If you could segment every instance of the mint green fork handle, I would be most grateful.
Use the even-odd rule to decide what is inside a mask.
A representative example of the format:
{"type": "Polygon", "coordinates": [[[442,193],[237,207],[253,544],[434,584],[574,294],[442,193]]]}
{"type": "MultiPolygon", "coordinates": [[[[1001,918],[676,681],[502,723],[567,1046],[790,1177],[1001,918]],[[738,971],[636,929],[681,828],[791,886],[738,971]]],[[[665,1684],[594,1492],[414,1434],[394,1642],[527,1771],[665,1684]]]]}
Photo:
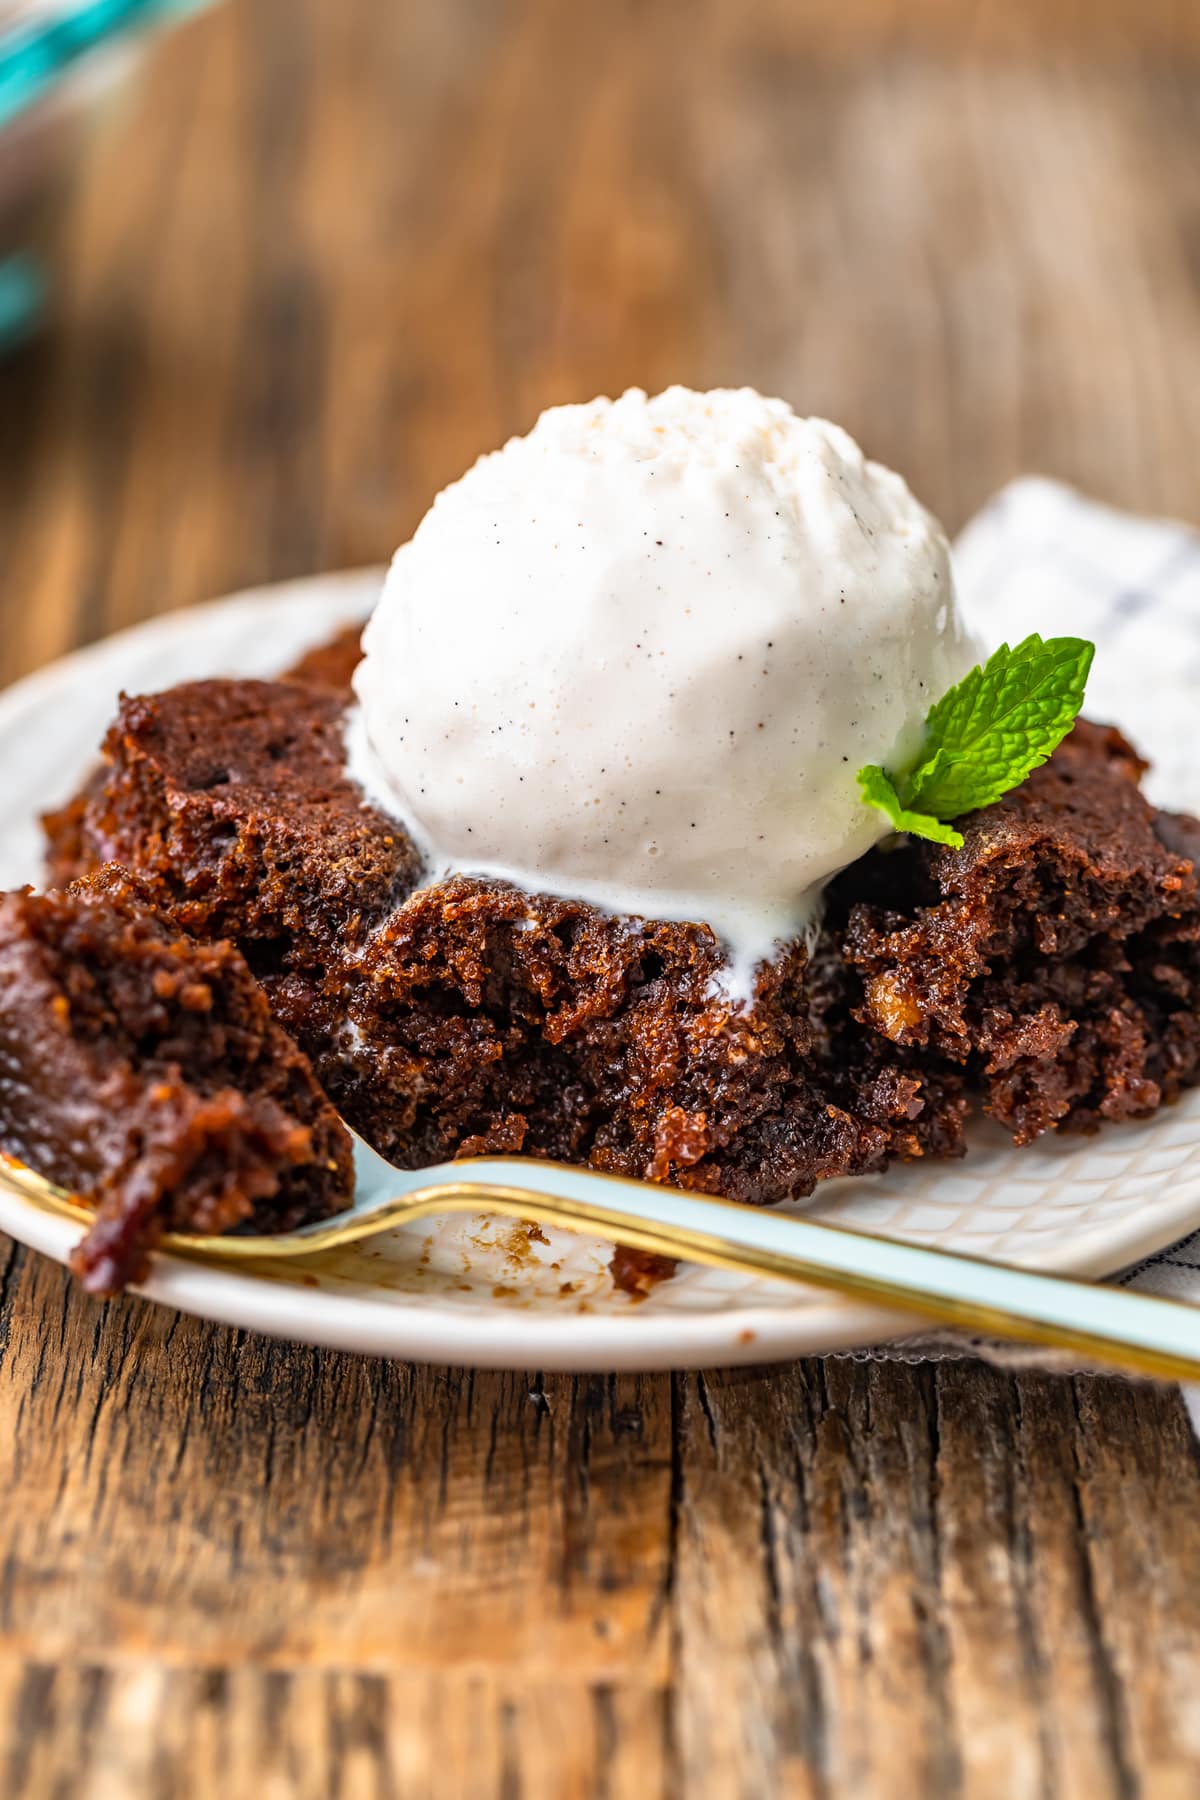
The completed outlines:
{"type": "MultiPolygon", "coordinates": [[[[359,1165],[364,1184],[378,1196],[422,1193],[441,1184],[513,1190],[554,1198],[551,1221],[695,1260],[818,1285],[858,1299],[913,1312],[952,1326],[1052,1347],[1142,1373],[1175,1379],[1200,1379],[1200,1308],[1066,1277],[1054,1276],[846,1229],[770,1209],[752,1208],[654,1184],[624,1181],[593,1171],[515,1158],[468,1159],[418,1171],[399,1171],[360,1145],[359,1165]]],[[[454,1209],[488,1209],[485,1196],[455,1200],[454,1209]]],[[[451,1209],[431,1193],[423,1213],[451,1209]]]]}

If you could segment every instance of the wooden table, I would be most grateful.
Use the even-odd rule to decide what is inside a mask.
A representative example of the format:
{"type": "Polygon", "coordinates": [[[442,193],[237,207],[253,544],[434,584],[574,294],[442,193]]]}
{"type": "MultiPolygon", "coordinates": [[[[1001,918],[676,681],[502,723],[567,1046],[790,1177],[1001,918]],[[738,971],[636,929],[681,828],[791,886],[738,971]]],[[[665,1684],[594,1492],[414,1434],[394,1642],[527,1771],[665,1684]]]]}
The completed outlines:
{"type": "MultiPolygon", "coordinates": [[[[70,217],[68,275],[58,333],[0,375],[0,672],[11,678],[87,638],[240,585],[385,558],[442,483],[548,403],[636,384],[749,382],[845,422],[955,526],[1008,476],[1036,467],[1133,506],[1200,516],[1200,11],[1186,0],[841,0],[234,0],[164,47],[138,100],[96,152],[70,217]]],[[[918,1367],[835,1359],[752,1373],[600,1379],[410,1368],[269,1343],[129,1301],[102,1308],[76,1296],[55,1266],[0,1248],[0,1790],[5,1796],[484,1795],[1184,1796],[1200,1785],[1200,1476],[1179,1396],[1112,1380],[1015,1377],[967,1362],[918,1367]]]]}

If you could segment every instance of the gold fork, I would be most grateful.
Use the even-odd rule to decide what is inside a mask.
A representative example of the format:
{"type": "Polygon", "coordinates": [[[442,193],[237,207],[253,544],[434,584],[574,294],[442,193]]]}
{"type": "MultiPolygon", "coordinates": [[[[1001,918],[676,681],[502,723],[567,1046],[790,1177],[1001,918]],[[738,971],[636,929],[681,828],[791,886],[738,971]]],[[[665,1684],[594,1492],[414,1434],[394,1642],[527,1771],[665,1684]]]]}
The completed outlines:
{"type": "MultiPolygon", "coordinates": [[[[308,1257],[344,1247],[422,1218],[454,1212],[491,1213],[587,1233],[636,1249],[743,1273],[805,1283],[968,1331],[1067,1352],[1079,1359],[1162,1379],[1200,1380],[1200,1307],[928,1247],[584,1168],[515,1157],[471,1158],[417,1171],[395,1169],[360,1140],[356,1144],[359,1200],[352,1211],[324,1223],[277,1236],[165,1236],[161,1247],[177,1257],[229,1265],[258,1260],[308,1257]]],[[[87,1225],[92,1216],[87,1207],[7,1157],[0,1164],[0,1182],[42,1211],[87,1225]]]]}

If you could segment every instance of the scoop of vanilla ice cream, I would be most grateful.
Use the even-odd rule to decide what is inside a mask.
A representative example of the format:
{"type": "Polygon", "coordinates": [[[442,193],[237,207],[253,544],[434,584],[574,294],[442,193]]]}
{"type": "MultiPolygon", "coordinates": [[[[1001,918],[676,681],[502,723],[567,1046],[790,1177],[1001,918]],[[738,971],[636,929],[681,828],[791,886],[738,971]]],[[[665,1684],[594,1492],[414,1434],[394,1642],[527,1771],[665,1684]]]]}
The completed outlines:
{"type": "Polygon", "coordinates": [[[452,869],[504,878],[526,888],[579,896],[611,911],[708,922],[728,943],[731,989],[748,993],[755,963],[810,922],[823,883],[887,834],[887,820],[861,800],[855,774],[867,762],[896,765],[918,748],[928,706],[979,658],[957,614],[947,540],[898,475],[866,458],[845,431],[750,390],[695,392],[677,386],[649,400],[643,392],[554,409],[439,495],[411,541],[398,551],[366,634],[350,734],[350,766],[373,798],[403,820],[426,854],[433,877],[452,869]]]}

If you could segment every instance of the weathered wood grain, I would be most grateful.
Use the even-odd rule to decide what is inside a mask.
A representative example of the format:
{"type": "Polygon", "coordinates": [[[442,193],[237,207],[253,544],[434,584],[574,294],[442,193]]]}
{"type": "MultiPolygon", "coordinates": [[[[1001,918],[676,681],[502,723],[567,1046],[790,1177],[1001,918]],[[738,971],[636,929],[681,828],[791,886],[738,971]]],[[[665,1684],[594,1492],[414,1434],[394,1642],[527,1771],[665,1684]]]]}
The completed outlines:
{"type": "Polygon", "coordinates": [[[1011,1376],[970,1364],[912,1367],[837,1359],[764,1372],[635,1378],[524,1377],[413,1369],[273,1343],[171,1316],[133,1300],[102,1310],[75,1298],[58,1269],[13,1252],[0,1313],[0,1487],[7,1499],[0,1600],[0,1792],[96,1792],[433,1792],[629,1793],[1090,1794],[1188,1791],[1195,1769],[1200,1642],[1194,1576],[1200,1549],[1200,1471],[1175,1396],[1118,1382],[1011,1376]]]}
{"type": "MultiPolygon", "coordinates": [[[[843,0],[621,0],[599,7],[554,0],[233,0],[164,48],[142,91],[96,150],[72,209],[58,332],[0,374],[0,674],[7,680],[87,638],[243,584],[385,558],[443,482],[550,402],[639,383],[749,381],[845,421],[955,526],[1005,478],[1034,466],[1129,505],[1200,517],[1200,12],[1185,0],[843,0]]],[[[1151,1796],[1195,1793],[1200,1762],[1200,1468],[1177,1395],[1119,1383],[836,1360],[762,1372],[604,1380],[414,1369],[277,1345],[126,1301],[102,1310],[71,1293],[61,1272],[8,1246],[0,1251],[0,1787],[6,1796],[476,1795],[1151,1796]]]]}

